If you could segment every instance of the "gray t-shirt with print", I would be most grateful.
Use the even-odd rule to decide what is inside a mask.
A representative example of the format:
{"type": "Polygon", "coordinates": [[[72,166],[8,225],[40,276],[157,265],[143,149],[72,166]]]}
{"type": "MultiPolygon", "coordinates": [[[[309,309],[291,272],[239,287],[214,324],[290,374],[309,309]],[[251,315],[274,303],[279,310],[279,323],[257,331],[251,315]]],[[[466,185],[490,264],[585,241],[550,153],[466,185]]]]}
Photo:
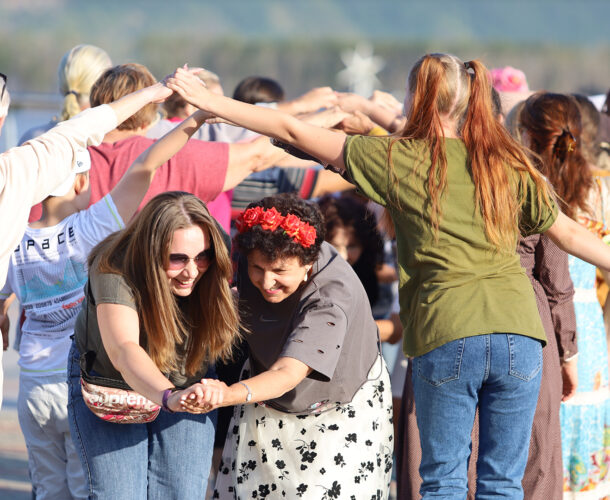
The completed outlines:
{"type": "Polygon", "coordinates": [[[325,242],[312,269],[312,276],[297,291],[280,303],[275,304],[267,302],[251,282],[247,273],[247,262],[244,256],[240,259],[238,273],[238,285],[242,320],[249,331],[245,336],[250,348],[250,363],[253,376],[265,371],[280,357],[289,357],[297,359],[312,368],[312,373],[290,391],[280,397],[264,403],[278,410],[290,413],[305,413],[313,410],[321,403],[348,403],[365,381],[379,351],[377,330],[365,290],[351,267],[330,244],[325,242]]]}

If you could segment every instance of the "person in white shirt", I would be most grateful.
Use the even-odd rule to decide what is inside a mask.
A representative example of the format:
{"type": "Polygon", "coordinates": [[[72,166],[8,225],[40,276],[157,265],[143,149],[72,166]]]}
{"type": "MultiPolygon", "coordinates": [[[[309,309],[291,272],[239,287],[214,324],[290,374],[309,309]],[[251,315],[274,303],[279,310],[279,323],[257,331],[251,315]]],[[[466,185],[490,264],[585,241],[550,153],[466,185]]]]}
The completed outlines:
{"type": "Polygon", "coordinates": [[[38,498],[87,498],[87,484],[79,458],[70,436],[68,418],[68,390],[66,382],[66,365],[75,321],[84,297],[84,286],[87,280],[86,260],[93,247],[111,233],[124,228],[124,221],[128,221],[136,210],[149,187],[155,171],[181,148],[200,123],[194,117],[185,121],[142,153],[111,192],[88,208],[90,193],[88,174],[91,163],[87,149],[77,152],[77,165],[74,172],[43,201],[42,218],[28,226],[21,241],[11,256],[6,285],[0,291],[0,310],[4,299],[14,292],[22,305],[25,317],[19,349],[21,367],[18,404],[19,421],[27,444],[31,479],[38,498]]]}

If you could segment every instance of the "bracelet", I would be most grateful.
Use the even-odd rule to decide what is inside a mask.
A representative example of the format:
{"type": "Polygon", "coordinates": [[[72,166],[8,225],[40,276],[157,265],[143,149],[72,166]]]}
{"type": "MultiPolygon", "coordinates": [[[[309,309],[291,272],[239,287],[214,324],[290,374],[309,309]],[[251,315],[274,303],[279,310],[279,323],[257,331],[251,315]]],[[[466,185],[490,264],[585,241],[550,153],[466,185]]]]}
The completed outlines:
{"type": "Polygon", "coordinates": [[[246,383],[239,381],[238,383],[245,387],[248,393],[245,401],[247,403],[251,401],[252,397],[252,393],[249,387],[246,383]]]}
{"type": "Polygon", "coordinates": [[[169,413],[176,413],[168,407],[168,400],[172,393],[179,389],[175,388],[170,388],[166,389],[163,393],[162,400],[162,410],[163,410],[169,413]]]}

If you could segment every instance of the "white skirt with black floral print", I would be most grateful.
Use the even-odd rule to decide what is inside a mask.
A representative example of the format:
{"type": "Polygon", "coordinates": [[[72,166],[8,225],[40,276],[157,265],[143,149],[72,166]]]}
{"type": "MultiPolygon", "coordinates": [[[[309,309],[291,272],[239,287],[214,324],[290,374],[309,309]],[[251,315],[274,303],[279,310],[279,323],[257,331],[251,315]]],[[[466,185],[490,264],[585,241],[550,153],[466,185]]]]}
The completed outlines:
{"type": "MultiPolygon", "coordinates": [[[[380,500],[388,497],[391,476],[393,446],[392,397],[388,372],[381,355],[369,372],[369,379],[358,391],[350,403],[336,406],[321,413],[301,414],[288,414],[260,404],[239,405],[235,407],[216,480],[213,499],[329,499],[380,500]]],[[[243,372],[248,370],[247,362],[243,372]]]]}

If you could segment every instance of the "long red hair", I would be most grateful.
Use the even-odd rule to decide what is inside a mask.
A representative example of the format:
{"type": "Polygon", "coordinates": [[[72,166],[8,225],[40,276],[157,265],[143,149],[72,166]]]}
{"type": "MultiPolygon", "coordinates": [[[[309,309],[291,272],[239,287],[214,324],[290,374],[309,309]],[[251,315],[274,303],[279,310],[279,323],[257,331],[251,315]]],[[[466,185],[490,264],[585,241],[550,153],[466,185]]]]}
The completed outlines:
{"type": "Polygon", "coordinates": [[[515,141],[493,114],[490,83],[487,69],[480,61],[464,63],[453,55],[441,54],[428,54],[420,59],[411,70],[408,81],[408,89],[411,99],[405,127],[389,148],[390,177],[395,187],[391,202],[398,203],[398,188],[399,180],[392,164],[392,145],[400,139],[419,139],[425,142],[430,155],[431,165],[428,174],[428,194],[430,201],[430,215],[436,235],[442,218],[441,200],[447,188],[447,163],[444,139],[443,118],[458,123],[456,132],[463,140],[467,149],[475,190],[475,201],[484,219],[486,235],[491,243],[499,249],[514,251],[518,238],[518,224],[528,176],[532,177],[537,186],[539,206],[544,203],[550,206],[550,190],[544,179],[533,165],[524,148],[515,141]]]}

